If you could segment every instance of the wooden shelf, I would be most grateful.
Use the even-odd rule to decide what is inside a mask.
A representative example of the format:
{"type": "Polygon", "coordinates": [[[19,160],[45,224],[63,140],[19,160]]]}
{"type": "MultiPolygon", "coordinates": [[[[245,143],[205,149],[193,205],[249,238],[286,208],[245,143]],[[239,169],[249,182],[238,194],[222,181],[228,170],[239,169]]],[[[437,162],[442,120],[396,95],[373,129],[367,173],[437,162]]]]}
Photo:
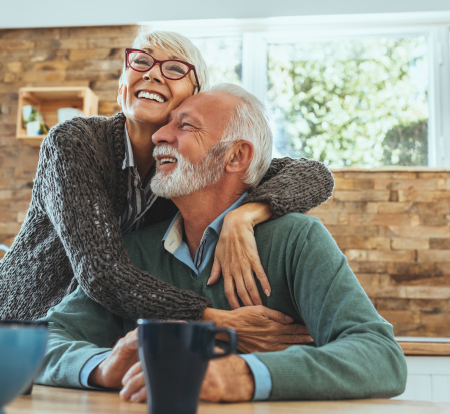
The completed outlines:
{"type": "Polygon", "coordinates": [[[32,105],[42,113],[45,122],[50,128],[58,123],[58,119],[57,110],[61,108],[76,108],[82,110],[85,117],[87,117],[98,114],[98,98],[90,88],[86,87],[60,87],[48,88],[31,87],[20,89],[18,106],[16,138],[31,146],[39,146],[46,135],[29,136],[23,126],[22,113],[23,106],[32,105]]]}

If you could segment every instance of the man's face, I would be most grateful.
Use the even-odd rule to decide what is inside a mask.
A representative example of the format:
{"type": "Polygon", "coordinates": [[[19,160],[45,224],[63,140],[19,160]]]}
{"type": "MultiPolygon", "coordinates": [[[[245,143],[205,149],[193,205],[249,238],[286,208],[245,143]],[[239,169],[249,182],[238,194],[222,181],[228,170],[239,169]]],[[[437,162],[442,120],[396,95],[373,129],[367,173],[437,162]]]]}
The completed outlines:
{"type": "Polygon", "coordinates": [[[208,92],[199,94],[185,100],[178,108],[171,112],[169,123],[154,134],[153,141],[156,146],[154,153],[156,160],[157,171],[152,181],[152,189],[155,194],[167,198],[173,198],[183,196],[202,189],[217,182],[223,174],[229,145],[220,142],[229,119],[240,100],[228,94],[217,92],[208,92]]]}

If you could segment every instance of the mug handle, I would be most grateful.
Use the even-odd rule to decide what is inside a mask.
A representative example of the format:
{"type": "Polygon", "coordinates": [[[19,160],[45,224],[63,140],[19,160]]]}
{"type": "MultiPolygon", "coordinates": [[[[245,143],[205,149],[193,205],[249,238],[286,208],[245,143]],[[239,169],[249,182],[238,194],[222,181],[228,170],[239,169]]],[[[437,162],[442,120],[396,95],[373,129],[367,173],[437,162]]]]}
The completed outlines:
{"type": "Polygon", "coordinates": [[[213,341],[217,333],[225,333],[228,335],[229,343],[227,348],[224,353],[217,353],[214,349],[214,344],[212,341],[208,354],[209,359],[213,359],[228,356],[236,350],[237,346],[238,337],[236,331],[233,329],[223,328],[219,328],[213,327],[215,328],[211,328],[212,336],[213,341]]]}

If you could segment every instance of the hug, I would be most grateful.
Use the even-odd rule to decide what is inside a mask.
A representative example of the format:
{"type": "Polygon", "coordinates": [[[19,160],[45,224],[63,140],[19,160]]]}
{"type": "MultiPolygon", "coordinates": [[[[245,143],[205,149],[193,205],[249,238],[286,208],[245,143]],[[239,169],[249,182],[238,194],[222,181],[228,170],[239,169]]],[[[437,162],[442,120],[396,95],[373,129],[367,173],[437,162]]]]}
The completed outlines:
{"type": "Polygon", "coordinates": [[[49,339],[43,367],[34,383],[54,386],[93,389],[121,389],[121,397],[128,401],[147,401],[145,381],[137,351],[136,319],[213,321],[217,326],[234,328],[239,337],[236,354],[209,362],[199,397],[210,401],[300,400],[387,398],[403,393],[406,382],[406,364],[404,354],[394,339],[392,326],[378,314],[331,236],[318,219],[304,214],[327,200],[332,194],[334,182],[330,171],[321,162],[305,159],[272,159],[272,134],[262,102],[239,86],[229,84],[209,85],[207,68],[199,51],[187,38],[172,32],[141,32],[125,55],[123,72],[119,81],[118,101],[123,111],[112,117],[75,118],[52,128],[42,145],[31,205],[21,231],[5,258],[0,263],[0,319],[43,320],[49,323],[49,339]]]}

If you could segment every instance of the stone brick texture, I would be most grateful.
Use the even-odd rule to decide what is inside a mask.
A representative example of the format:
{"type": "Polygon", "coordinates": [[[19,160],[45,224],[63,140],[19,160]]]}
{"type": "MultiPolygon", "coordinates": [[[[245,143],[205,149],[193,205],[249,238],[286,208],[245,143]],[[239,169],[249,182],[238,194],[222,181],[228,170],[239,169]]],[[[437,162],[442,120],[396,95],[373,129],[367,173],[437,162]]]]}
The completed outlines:
{"type": "MultiPolygon", "coordinates": [[[[377,170],[349,169],[333,169],[336,182],[335,195],[326,203],[309,213],[323,222],[348,260],[359,281],[379,313],[394,326],[396,336],[450,337],[450,171],[421,168],[394,168],[377,170]]],[[[18,88],[28,86],[89,86],[99,97],[99,115],[110,116],[120,110],[116,102],[117,86],[123,62],[124,47],[130,46],[138,30],[138,26],[113,26],[109,27],[91,27],[0,30],[0,244],[11,245],[23,222],[29,205],[40,148],[29,147],[15,139],[18,95],[18,88]]]]}
{"type": "Polygon", "coordinates": [[[450,329],[450,171],[422,168],[407,168],[394,167],[372,170],[350,169],[333,169],[336,184],[334,195],[328,202],[308,213],[320,219],[333,236],[337,244],[348,260],[359,281],[379,313],[394,326],[396,336],[450,337],[450,329]]]}

